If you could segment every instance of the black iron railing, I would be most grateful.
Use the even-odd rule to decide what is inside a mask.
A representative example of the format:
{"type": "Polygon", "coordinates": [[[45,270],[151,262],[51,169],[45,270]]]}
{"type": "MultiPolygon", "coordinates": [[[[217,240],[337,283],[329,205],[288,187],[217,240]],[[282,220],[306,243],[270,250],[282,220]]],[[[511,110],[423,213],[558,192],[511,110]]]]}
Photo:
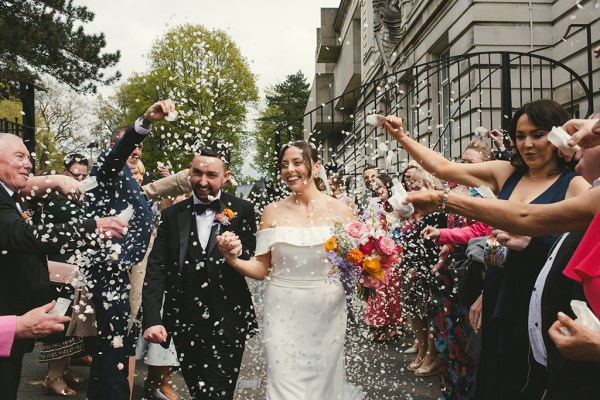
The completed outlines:
{"type": "MultiPolygon", "coordinates": [[[[374,164],[391,172],[398,172],[407,156],[382,129],[365,124],[365,116],[372,113],[403,116],[406,129],[412,137],[450,158],[461,155],[464,146],[472,137],[476,127],[506,129],[514,110],[524,104],[537,99],[553,99],[561,104],[575,116],[585,117],[591,114],[593,101],[592,93],[582,78],[566,65],[541,55],[515,52],[480,52],[445,58],[411,67],[365,84],[326,103],[303,116],[304,136],[319,144],[324,161],[337,165],[341,173],[348,176],[359,176],[365,164],[374,164]]],[[[284,140],[289,134],[289,126],[284,126],[276,131],[277,139],[284,140]]]]}

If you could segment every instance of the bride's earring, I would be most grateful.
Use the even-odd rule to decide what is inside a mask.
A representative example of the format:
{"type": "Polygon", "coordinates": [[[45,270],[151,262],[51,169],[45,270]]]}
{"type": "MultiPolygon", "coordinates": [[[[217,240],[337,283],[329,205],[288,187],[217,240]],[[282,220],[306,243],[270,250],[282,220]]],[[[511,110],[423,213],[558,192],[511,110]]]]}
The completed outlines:
{"type": "Polygon", "coordinates": [[[319,176],[318,172],[313,172],[313,178],[315,178],[315,179],[319,176]]]}

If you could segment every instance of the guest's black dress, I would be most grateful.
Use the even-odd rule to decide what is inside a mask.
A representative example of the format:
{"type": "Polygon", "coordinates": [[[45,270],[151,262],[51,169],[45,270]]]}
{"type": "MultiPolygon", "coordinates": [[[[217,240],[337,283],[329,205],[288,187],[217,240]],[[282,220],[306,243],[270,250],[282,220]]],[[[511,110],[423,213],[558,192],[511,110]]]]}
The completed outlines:
{"type": "MultiPolygon", "coordinates": [[[[488,266],[484,283],[484,289],[482,319],[482,350],[477,377],[477,398],[486,400],[501,399],[538,399],[542,397],[546,384],[546,369],[536,362],[532,355],[529,344],[527,322],[529,302],[534,284],[538,274],[543,266],[556,236],[533,237],[527,248],[522,251],[510,250],[503,267],[488,266]]],[[[548,189],[530,203],[535,204],[547,204],[564,200],[570,182],[577,174],[567,169],[548,189]]],[[[498,197],[500,199],[508,199],[525,172],[518,169],[507,179],[498,197]]]]}

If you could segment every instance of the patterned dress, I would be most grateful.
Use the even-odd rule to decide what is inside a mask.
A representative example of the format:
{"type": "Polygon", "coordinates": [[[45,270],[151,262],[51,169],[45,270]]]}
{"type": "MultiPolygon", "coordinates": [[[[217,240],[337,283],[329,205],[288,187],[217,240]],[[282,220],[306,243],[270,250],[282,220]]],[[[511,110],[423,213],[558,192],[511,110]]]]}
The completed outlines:
{"type": "MultiPolygon", "coordinates": [[[[469,314],[469,309],[459,303],[457,293],[458,283],[447,268],[441,268],[439,272],[435,274],[432,287],[433,309],[433,317],[432,326],[435,347],[438,353],[438,358],[441,362],[439,375],[442,391],[442,399],[463,399],[472,397],[476,375],[477,362],[465,353],[465,349],[473,330],[468,320],[469,314]]],[[[449,214],[447,228],[462,228],[474,222],[456,214],[449,214]]],[[[464,259],[465,245],[454,245],[454,260],[464,259]]]]}

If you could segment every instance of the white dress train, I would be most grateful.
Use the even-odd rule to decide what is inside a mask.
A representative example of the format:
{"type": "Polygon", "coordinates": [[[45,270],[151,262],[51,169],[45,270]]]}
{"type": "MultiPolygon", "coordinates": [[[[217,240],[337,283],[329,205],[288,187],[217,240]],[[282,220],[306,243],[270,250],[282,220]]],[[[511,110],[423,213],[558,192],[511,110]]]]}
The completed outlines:
{"type": "Polygon", "coordinates": [[[265,254],[270,251],[272,270],[269,276],[264,294],[264,335],[267,369],[267,400],[315,400],[319,399],[344,400],[362,399],[366,394],[346,382],[344,366],[344,343],[347,319],[344,291],[340,283],[328,277],[331,265],[326,262],[326,255],[323,245],[331,235],[331,227],[278,227],[262,230],[257,233],[256,255],[265,254]]]}

